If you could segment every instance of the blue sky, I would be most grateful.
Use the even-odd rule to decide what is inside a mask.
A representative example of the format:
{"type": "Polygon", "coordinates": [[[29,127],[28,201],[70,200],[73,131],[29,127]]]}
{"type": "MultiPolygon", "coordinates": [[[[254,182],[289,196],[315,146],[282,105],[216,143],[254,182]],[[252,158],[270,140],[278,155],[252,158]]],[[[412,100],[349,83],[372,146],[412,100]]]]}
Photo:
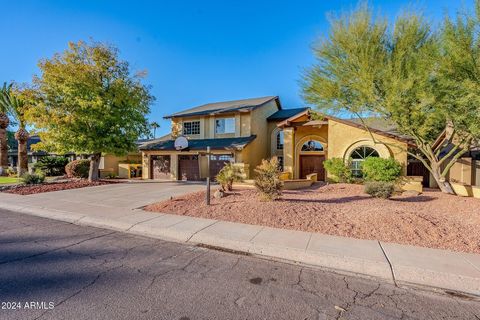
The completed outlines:
{"type": "MultiPolygon", "coordinates": [[[[64,1],[58,0],[20,1],[2,1],[0,65],[0,82],[7,81],[30,82],[33,74],[38,73],[37,61],[65,49],[69,41],[92,39],[109,43],[119,47],[122,58],[130,62],[132,70],[148,70],[148,76],[145,82],[152,86],[152,92],[157,98],[149,118],[162,124],[159,133],[169,132],[169,123],[162,119],[164,115],[204,103],[269,95],[279,95],[284,107],[291,108],[303,106],[298,83],[301,78],[302,70],[314,62],[311,51],[311,46],[315,39],[328,33],[327,14],[353,9],[358,1],[326,1],[322,0],[272,1],[252,0],[234,1],[173,1],[98,1],[90,0],[64,1]]],[[[444,13],[455,13],[461,6],[471,7],[473,1],[431,0],[413,2],[435,23],[439,21],[444,13]]],[[[377,11],[392,17],[408,5],[407,1],[380,1],[369,1],[377,11]]]]}

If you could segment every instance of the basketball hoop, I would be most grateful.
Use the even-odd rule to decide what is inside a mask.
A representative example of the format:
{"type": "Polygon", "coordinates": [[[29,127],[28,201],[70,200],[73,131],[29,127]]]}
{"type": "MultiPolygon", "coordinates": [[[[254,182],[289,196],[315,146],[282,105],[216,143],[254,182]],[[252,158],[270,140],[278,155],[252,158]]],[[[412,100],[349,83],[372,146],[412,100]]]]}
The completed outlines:
{"type": "Polygon", "coordinates": [[[188,141],[186,137],[182,136],[178,137],[177,137],[174,142],[174,146],[177,151],[183,150],[187,148],[188,148],[188,141]]]}

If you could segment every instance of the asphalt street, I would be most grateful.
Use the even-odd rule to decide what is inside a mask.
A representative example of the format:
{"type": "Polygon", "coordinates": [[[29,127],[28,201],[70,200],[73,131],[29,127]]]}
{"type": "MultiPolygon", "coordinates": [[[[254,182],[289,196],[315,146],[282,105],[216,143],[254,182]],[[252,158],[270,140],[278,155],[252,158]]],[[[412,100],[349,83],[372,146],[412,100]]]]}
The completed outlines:
{"type": "Polygon", "coordinates": [[[480,319],[480,302],[469,298],[396,287],[390,284],[351,276],[345,276],[301,266],[269,261],[260,258],[141,237],[108,230],[81,226],[0,210],[0,319],[182,319],[370,319],[480,319]]]}

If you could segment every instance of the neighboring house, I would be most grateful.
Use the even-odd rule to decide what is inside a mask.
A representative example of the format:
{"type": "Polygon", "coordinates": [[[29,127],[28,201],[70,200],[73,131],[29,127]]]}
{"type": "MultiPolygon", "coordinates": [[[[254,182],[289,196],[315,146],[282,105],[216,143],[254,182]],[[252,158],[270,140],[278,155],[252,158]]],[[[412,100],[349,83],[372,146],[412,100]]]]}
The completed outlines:
{"type": "MultiPolygon", "coordinates": [[[[32,145],[41,142],[40,137],[36,135],[32,135],[34,136],[30,136],[27,142],[27,147],[28,163],[31,164],[35,163],[43,157],[50,155],[55,155],[42,151],[36,151],[32,150],[32,145]]],[[[9,131],[8,136],[8,161],[10,167],[16,167],[18,160],[18,141],[14,137],[14,133],[9,131]]],[[[70,153],[63,156],[65,156],[72,160],[76,158],[75,153],[70,153]]]]}
{"type": "Polygon", "coordinates": [[[346,120],[314,113],[309,108],[283,109],[278,96],[267,97],[212,103],[178,112],[164,118],[171,119],[173,128],[188,139],[188,148],[184,150],[176,150],[174,144],[174,133],[140,145],[143,161],[143,179],[201,180],[201,155],[209,145],[213,154],[211,164],[211,176],[215,175],[226,162],[230,161],[243,168],[248,178],[254,177],[254,169],[264,159],[277,156],[284,172],[288,172],[293,179],[304,178],[311,173],[317,173],[319,180],[326,180],[326,175],[322,164],[325,159],[336,157],[347,159],[352,158],[352,169],[355,174],[360,174],[360,164],[367,156],[394,157],[404,166],[404,173],[408,172],[406,147],[411,144],[409,139],[377,119],[369,126],[370,132],[355,120],[346,120]]]}
{"type": "MultiPolygon", "coordinates": [[[[462,155],[453,165],[448,172],[447,179],[451,182],[465,185],[480,186],[480,141],[474,141],[472,144],[468,152],[462,155]]],[[[446,129],[437,139],[437,141],[434,147],[442,149],[440,153],[441,157],[446,156],[453,146],[451,142],[449,142],[449,137],[446,129]]],[[[436,187],[434,181],[431,181],[430,186],[432,187],[436,187]]]]}

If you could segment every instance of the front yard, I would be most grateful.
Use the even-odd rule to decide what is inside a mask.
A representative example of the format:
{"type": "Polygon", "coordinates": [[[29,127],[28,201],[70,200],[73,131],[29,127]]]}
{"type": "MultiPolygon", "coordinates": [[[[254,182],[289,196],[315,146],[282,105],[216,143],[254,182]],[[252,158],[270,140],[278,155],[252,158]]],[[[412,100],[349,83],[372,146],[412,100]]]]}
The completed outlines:
{"type": "Polygon", "coordinates": [[[5,184],[14,184],[19,182],[19,178],[13,177],[0,176],[0,185],[5,184]]]}
{"type": "Polygon", "coordinates": [[[27,195],[34,194],[57,191],[66,190],[76,189],[95,186],[116,183],[121,183],[121,181],[109,180],[102,180],[90,182],[85,179],[65,179],[67,180],[56,182],[48,182],[39,184],[27,185],[20,184],[15,186],[7,187],[3,190],[1,192],[16,194],[21,195],[27,195]]]}
{"type": "Polygon", "coordinates": [[[480,200],[447,195],[435,190],[426,190],[421,196],[394,196],[390,200],[376,199],[363,193],[363,186],[346,184],[318,184],[308,189],[284,191],[282,199],[272,202],[259,201],[255,189],[238,189],[225,198],[217,199],[213,198],[209,207],[204,204],[205,192],[198,192],[147,206],[145,210],[260,225],[365,239],[372,239],[405,244],[475,253],[480,253],[480,200]]]}

